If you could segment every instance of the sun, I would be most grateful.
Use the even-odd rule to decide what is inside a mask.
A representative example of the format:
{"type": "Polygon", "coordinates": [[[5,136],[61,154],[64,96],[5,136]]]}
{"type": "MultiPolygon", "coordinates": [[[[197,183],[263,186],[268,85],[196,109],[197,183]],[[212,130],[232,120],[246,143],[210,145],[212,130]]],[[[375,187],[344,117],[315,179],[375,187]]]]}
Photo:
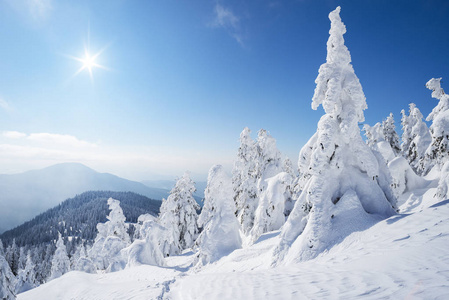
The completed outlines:
{"type": "Polygon", "coordinates": [[[76,72],[73,76],[73,77],[85,70],[87,70],[92,81],[93,79],[93,69],[98,68],[106,70],[108,70],[108,68],[98,63],[97,64],[97,59],[102,53],[105,49],[106,48],[104,48],[98,52],[92,55],[89,50],[89,49],[85,48],[84,55],[85,56],[81,57],[67,56],[70,58],[80,62],[81,66],[76,72]]]}
{"type": "Polygon", "coordinates": [[[72,77],[72,78],[76,76],[80,73],[85,70],[88,71],[91,80],[93,83],[93,70],[96,68],[104,69],[105,70],[109,70],[108,68],[98,63],[97,60],[102,53],[107,49],[109,45],[104,47],[99,51],[94,54],[90,51],[90,35],[88,30],[88,32],[87,47],[85,44],[84,49],[84,55],[80,57],[70,56],[72,55],[65,55],[69,58],[77,61],[81,63],[80,67],[75,73],[72,77]]]}

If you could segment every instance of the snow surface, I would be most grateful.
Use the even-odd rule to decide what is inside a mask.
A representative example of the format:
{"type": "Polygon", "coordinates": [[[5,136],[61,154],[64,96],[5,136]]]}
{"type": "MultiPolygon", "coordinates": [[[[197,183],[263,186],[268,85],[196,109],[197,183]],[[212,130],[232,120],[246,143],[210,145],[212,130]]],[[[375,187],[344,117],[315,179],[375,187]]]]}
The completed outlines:
{"type": "Polygon", "coordinates": [[[279,231],[267,232],[251,247],[236,250],[229,255],[200,269],[190,268],[195,256],[193,252],[187,252],[182,255],[166,258],[168,267],[160,267],[144,265],[106,274],[90,274],[73,271],[37,288],[18,295],[18,300],[37,299],[231,299],[356,299],[449,299],[449,255],[447,248],[449,241],[449,200],[435,203],[430,192],[427,196],[421,197],[421,206],[379,222],[364,231],[354,232],[328,251],[309,261],[293,263],[285,266],[271,267],[270,262],[273,250],[279,239],[279,231]]]}

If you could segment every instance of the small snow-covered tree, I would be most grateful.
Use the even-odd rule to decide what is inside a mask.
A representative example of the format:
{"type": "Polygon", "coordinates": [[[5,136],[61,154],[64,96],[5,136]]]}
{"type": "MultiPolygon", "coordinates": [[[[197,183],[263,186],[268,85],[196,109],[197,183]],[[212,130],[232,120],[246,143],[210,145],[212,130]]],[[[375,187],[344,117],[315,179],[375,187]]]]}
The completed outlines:
{"type": "Polygon", "coordinates": [[[390,145],[396,156],[397,155],[399,154],[401,150],[399,142],[399,137],[395,129],[395,123],[393,115],[393,113],[389,113],[391,114],[383,121],[382,126],[385,139],[390,145]]]}
{"type": "Polygon", "coordinates": [[[89,256],[100,271],[101,270],[106,270],[109,272],[117,271],[123,268],[120,252],[121,250],[129,245],[130,239],[127,230],[129,225],[125,223],[126,219],[120,206],[120,201],[110,198],[108,200],[108,206],[111,211],[107,217],[108,221],[104,223],[97,224],[98,233],[94,243],[89,252],[89,256]]]}
{"type": "Polygon", "coordinates": [[[1,255],[0,256],[0,299],[4,299],[11,300],[16,299],[14,290],[15,282],[15,278],[10,268],[8,263],[5,258],[1,255]]]}
{"type": "Polygon", "coordinates": [[[235,215],[235,205],[232,195],[232,185],[231,180],[221,165],[215,165],[209,170],[207,186],[205,192],[205,203],[199,219],[203,227],[203,230],[195,243],[199,250],[197,258],[198,263],[202,265],[216,261],[221,257],[228,254],[234,250],[241,247],[242,243],[239,231],[239,224],[235,215]]]}
{"type": "Polygon", "coordinates": [[[426,120],[432,122],[430,129],[432,139],[431,143],[426,151],[426,156],[423,162],[424,175],[425,174],[430,171],[435,164],[440,171],[449,158],[449,95],[447,95],[441,87],[441,78],[432,78],[426,83],[426,87],[432,91],[432,97],[439,100],[438,104],[429,115],[426,120]]]}
{"type": "Polygon", "coordinates": [[[237,158],[234,163],[232,181],[234,195],[234,199],[236,206],[236,215],[244,233],[248,233],[251,229],[253,225],[254,215],[257,205],[257,175],[256,168],[257,154],[255,141],[250,137],[251,130],[247,127],[243,129],[240,135],[240,146],[238,150],[237,158]]]}
{"type": "Polygon", "coordinates": [[[66,247],[62,238],[62,236],[59,232],[59,236],[58,239],[56,243],[56,248],[52,261],[50,280],[52,280],[61,276],[69,271],[70,271],[70,261],[67,254],[66,247]]]}
{"type": "Polygon", "coordinates": [[[401,111],[402,117],[401,121],[403,133],[402,136],[401,152],[415,172],[420,175],[423,173],[423,162],[425,158],[425,153],[431,142],[431,138],[429,129],[423,120],[423,116],[414,103],[409,103],[409,115],[407,116],[404,110],[401,111]]]}
{"type": "Polygon", "coordinates": [[[24,268],[19,270],[19,272],[17,278],[15,290],[17,295],[18,294],[34,288],[38,285],[36,280],[35,273],[35,265],[32,260],[30,251],[29,250],[26,256],[26,262],[24,268]]]}
{"type": "Polygon", "coordinates": [[[312,101],[312,108],[316,109],[322,104],[325,114],[319,121],[317,130],[300,154],[302,169],[302,175],[305,179],[304,188],[282,230],[279,243],[274,252],[274,263],[312,259],[355,230],[360,230],[369,223],[373,224],[378,216],[387,217],[395,213],[396,200],[390,188],[391,177],[382,159],[366,145],[360,134],[358,123],[364,121],[364,111],[367,107],[362,87],[351,64],[351,57],[349,51],[345,45],[343,35],[347,30],[340,17],[340,7],[328,14],[331,21],[330,35],[327,45],[327,60],[320,68],[316,82],[317,86],[312,101]],[[361,227],[351,226],[355,224],[361,227]]]}
{"type": "Polygon", "coordinates": [[[0,238],[0,255],[3,256],[5,255],[4,246],[2,241],[0,238]]]}
{"type": "Polygon", "coordinates": [[[192,247],[198,233],[198,227],[197,222],[198,216],[197,212],[200,208],[193,197],[193,194],[196,190],[195,185],[187,171],[176,183],[174,188],[172,189],[168,198],[164,200],[160,208],[159,223],[161,225],[171,232],[173,242],[167,242],[162,246],[162,250],[165,256],[169,255],[178,254],[183,250],[192,247]]]}

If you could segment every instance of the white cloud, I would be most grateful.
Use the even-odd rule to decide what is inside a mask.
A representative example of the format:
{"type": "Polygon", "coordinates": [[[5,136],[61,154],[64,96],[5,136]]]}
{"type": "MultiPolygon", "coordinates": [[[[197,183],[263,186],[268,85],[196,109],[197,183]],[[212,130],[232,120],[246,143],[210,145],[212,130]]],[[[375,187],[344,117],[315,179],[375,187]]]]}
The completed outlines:
{"type": "Polygon", "coordinates": [[[5,131],[2,133],[2,137],[3,136],[10,139],[18,139],[28,136],[24,133],[23,133],[16,131],[5,131]]]}
{"type": "Polygon", "coordinates": [[[100,172],[107,172],[133,180],[156,179],[181,176],[186,169],[200,175],[201,180],[205,180],[209,168],[217,163],[232,167],[232,156],[228,158],[227,153],[198,153],[197,150],[178,149],[161,146],[131,147],[93,143],[81,140],[75,136],[49,133],[33,133],[28,135],[17,131],[5,131],[0,136],[0,173],[14,173],[46,167],[54,164],[66,162],[77,162],[82,163],[100,172]]]}
{"type": "Polygon", "coordinates": [[[47,133],[31,133],[27,138],[28,140],[39,143],[44,144],[55,146],[65,146],[78,148],[87,147],[97,147],[97,144],[92,143],[80,140],[74,136],[68,135],[55,134],[47,133]]]}
{"type": "Polygon", "coordinates": [[[234,13],[230,9],[223,6],[217,2],[215,6],[215,18],[212,24],[215,27],[220,27],[225,29],[237,42],[243,46],[243,40],[240,23],[240,18],[234,13]]]}

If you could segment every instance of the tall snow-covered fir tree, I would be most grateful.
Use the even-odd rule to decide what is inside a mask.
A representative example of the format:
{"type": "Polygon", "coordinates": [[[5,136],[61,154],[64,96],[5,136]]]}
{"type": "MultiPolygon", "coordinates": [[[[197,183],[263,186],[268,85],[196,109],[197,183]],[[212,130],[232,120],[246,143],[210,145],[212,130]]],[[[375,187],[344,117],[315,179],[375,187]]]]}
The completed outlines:
{"type": "Polygon", "coordinates": [[[14,285],[15,287],[15,278],[10,268],[8,263],[5,258],[1,255],[0,256],[0,299],[4,299],[11,300],[16,299],[14,289],[15,291],[14,285]]]}
{"type": "Polygon", "coordinates": [[[205,192],[204,206],[199,219],[203,229],[195,243],[199,250],[197,259],[198,263],[204,265],[215,261],[221,257],[226,255],[236,249],[241,247],[242,243],[240,236],[239,224],[235,215],[235,204],[233,200],[231,180],[220,165],[215,165],[209,170],[207,186],[205,192]]]}
{"type": "Polygon", "coordinates": [[[56,243],[56,250],[53,257],[52,262],[50,280],[52,280],[61,276],[69,271],[70,271],[70,261],[67,254],[66,247],[62,238],[61,234],[59,232],[59,237],[56,243]]]}
{"type": "Polygon", "coordinates": [[[447,95],[441,87],[441,78],[432,78],[426,83],[426,87],[432,91],[432,97],[439,100],[439,102],[429,115],[426,120],[432,122],[430,129],[432,141],[426,152],[426,156],[423,163],[424,173],[428,173],[435,164],[440,171],[442,169],[444,164],[449,160],[449,95],[447,95]]]}
{"type": "Polygon", "coordinates": [[[425,158],[425,153],[431,142],[431,137],[429,129],[423,120],[423,116],[414,103],[409,103],[409,115],[407,115],[403,109],[401,112],[402,116],[401,120],[402,130],[403,132],[402,137],[401,152],[417,175],[421,175],[423,172],[423,162],[425,158]]]}
{"type": "Polygon", "coordinates": [[[395,129],[395,123],[393,113],[389,113],[391,114],[383,121],[382,126],[384,134],[385,139],[390,145],[395,154],[396,155],[400,154],[401,149],[400,146],[399,141],[399,137],[395,129]]]}
{"type": "Polygon", "coordinates": [[[316,82],[317,86],[312,101],[312,108],[316,109],[322,104],[325,114],[319,121],[317,130],[300,154],[301,164],[306,164],[303,169],[303,175],[306,180],[304,187],[280,235],[280,241],[273,254],[274,264],[297,260],[307,260],[313,258],[355,230],[361,230],[347,224],[357,224],[364,226],[369,223],[373,224],[380,216],[387,217],[395,214],[396,200],[390,188],[391,176],[382,160],[365,143],[361,137],[358,122],[364,122],[364,111],[367,107],[362,87],[351,64],[351,57],[343,38],[346,28],[340,17],[340,6],[328,15],[331,22],[330,36],[327,45],[327,60],[320,68],[316,82]]]}
{"type": "Polygon", "coordinates": [[[257,184],[256,161],[257,156],[256,151],[256,146],[255,141],[250,137],[251,131],[247,126],[240,134],[240,146],[238,150],[237,158],[234,163],[232,180],[234,195],[234,199],[236,206],[236,214],[243,232],[248,233],[251,229],[253,225],[254,215],[257,205],[257,184]]]}
{"type": "Polygon", "coordinates": [[[169,255],[178,254],[183,250],[192,247],[195,240],[199,232],[197,222],[198,216],[197,212],[200,208],[193,197],[193,194],[196,190],[195,185],[187,171],[182,177],[178,179],[175,185],[167,199],[163,201],[160,209],[159,224],[169,230],[173,235],[173,242],[169,243],[165,243],[162,247],[162,251],[165,256],[169,255]]]}
{"type": "Polygon", "coordinates": [[[440,172],[440,179],[438,185],[436,196],[441,200],[449,198],[449,95],[447,95],[441,87],[441,78],[433,78],[426,83],[426,87],[432,91],[432,97],[438,99],[439,102],[426,119],[432,122],[430,129],[432,140],[426,151],[426,155],[423,161],[423,165],[424,173],[429,172],[433,167],[437,167],[440,172]]]}

